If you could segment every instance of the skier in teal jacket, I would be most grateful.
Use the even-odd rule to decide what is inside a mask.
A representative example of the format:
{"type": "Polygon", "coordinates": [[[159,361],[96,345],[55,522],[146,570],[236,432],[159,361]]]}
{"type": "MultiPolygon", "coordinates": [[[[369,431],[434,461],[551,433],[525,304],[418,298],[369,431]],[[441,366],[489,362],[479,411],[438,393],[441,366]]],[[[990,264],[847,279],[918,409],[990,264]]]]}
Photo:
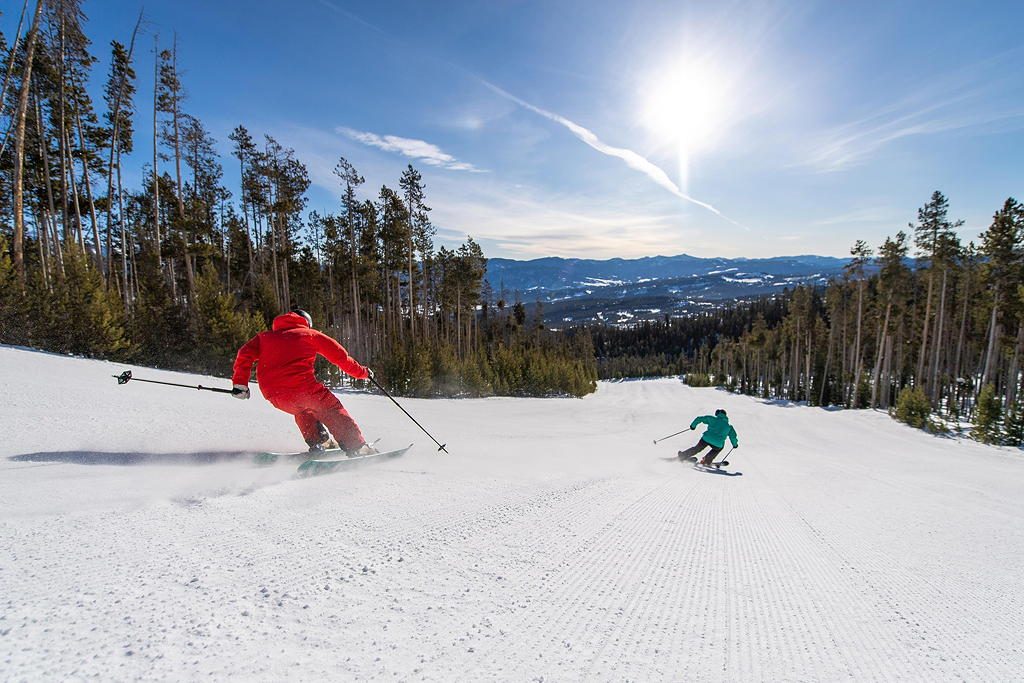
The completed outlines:
{"type": "Polygon", "coordinates": [[[685,451],[679,451],[678,456],[682,459],[694,458],[699,453],[706,448],[711,448],[701,461],[702,465],[709,466],[724,447],[726,439],[731,441],[733,448],[738,448],[738,442],[736,430],[730,423],[725,409],[718,409],[713,416],[706,415],[695,418],[690,426],[691,431],[701,424],[706,424],[707,428],[698,443],[685,451]]]}

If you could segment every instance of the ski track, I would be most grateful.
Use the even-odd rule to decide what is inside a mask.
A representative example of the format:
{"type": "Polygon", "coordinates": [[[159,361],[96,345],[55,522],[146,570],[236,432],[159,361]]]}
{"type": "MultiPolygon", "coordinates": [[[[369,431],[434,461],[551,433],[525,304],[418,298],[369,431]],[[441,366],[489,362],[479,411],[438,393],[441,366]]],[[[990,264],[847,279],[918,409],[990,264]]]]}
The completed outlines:
{"type": "MultiPolygon", "coordinates": [[[[924,435],[873,412],[825,411],[685,387],[675,380],[607,383],[585,400],[409,401],[416,414],[449,440],[452,456],[437,455],[404,423],[386,433],[385,442],[421,443],[402,458],[327,476],[296,481],[293,464],[258,469],[242,463],[122,466],[10,461],[6,457],[39,452],[86,453],[113,431],[105,450],[130,454],[139,448],[75,399],[109,405],[183,452],[288,445],[280,436],[283,422],[266,404],[211,401],[180,407],[175,393],[125,392],[92,384],[110,365],[0,348],[0,382],[61,376],[73,390],[60,396],[21,396],[0,419],[0,522],[0,681],[239,678],[252,680],[751,681],[1024,681],[1024,599],[1019,589],[1024,563],[1024,460],[1015,452],[924,435]],[[653,448],[649,439],[720,405],[728,409],[742,439],[726,478],[665,458],[696,436],[688,434],[653,448]],[[69,413],[75,428],[60,444],[39,444],[31,415],[69,413]],[[226,442],[204,423],[212,416],[245,436],[245,444],[226,442]]],[[[369,431],[400,418],[381,397],[343,397],[369,431]]],[[[164,372],[173,381],[198,379],[164,372]]]]}

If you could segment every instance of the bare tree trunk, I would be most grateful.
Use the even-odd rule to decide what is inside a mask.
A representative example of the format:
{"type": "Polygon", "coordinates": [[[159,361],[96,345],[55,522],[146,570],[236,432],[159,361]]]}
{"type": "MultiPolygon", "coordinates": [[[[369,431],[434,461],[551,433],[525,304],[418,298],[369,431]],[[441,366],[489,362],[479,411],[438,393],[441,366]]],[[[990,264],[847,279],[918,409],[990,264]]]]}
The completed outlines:
{"type": "Polygon", "coordinates": [[[819,405],[825,406],[825,395],[828,382],[828,375],[832,359],[833,349],[833,341],[835,322],[836,321],[832,320],[829,329],[828,345],[819,400],[819,405]]]}
{"type": "Polygon", "coordinates": [[[254,274],[254,265],[253,242],[250,233],[250,224],[246,200],[244,152],[244,148],[239,145],[240,193],[241,211],[243,216],[246,239],[248,259],[248,275],[247,280],[251,281],[254,274]]]}
{"type": "Polygon", "coordinates": [[[799,400],[800,380],[800,358],[801,322],[798,316],[796,323],[796,328],[793,343],[793,349],[791,361],[790,379],[791,385],[790,392],[791,400],[799,400]]]}
{"type": "Polygon", "coordinates": [[[880,334],[878,338],[878,347],[872,377],[871,401],[870,405],[872,409],[877,407],[878,390],[886,337],[888,333],[888,326],[892,305],[892,295],[891,292],[888,298],[884,320],[880,334]]]}
{"type": "Polygon", "coordinates": [[[136,255],[136,250],[137,248],[133,237],[130,237],[131,257],[130,261],[132,289],[133,293],[133,301],[138,301],[140,296],[137,260],[136,255]]]}
{"type": "Polygon", "coordinates": [[[840,389],[842,400],[849,404],[848,395],[847,379],[848,347],[848,331],[846,291],[844,286],[841,304],[841,347],[840,389]]]}
{"type": "Polygon", "coordinates": [[[349,206],[347,187],[346,192],[346,217],[349,241],[351,276],[352,304],[354,314],[356,338],[362,343],[361,316],[362,317],[360,295],[358,281],[358,252],[356,243],[354,207],[349,206]]]}
{"type": "Polygon", "coordinates": [[[49,291],[50,289],[47,253],[46,255],[48,229],[42,211],[37,208],[35,212],[35,220],[37,244],[44,287],[49,291]]]}
{"type": "Polygon", "coordinates": [[[1024,344],[1024,323],[1019,323],[1014,352],[1009,370],[1007,374],[1007,379],[1005,389],[1005,404],[1007,411],[1013,406],[1016,400],[1016,396],[1019,382],[1019,361],[1021,353],[1022,344],[1024,344]]]}
{"type": "Polygon", "coordinates": [[[851,406],[856,407],[862,366],[861,350],[863,298],[863,290],[864,280],[861,279],[858,284],[858,302],[856,324],[856,335],[854,347],[853,369],[854,375],[851,406]]]}
{"type": "Polygon", "coordinates": [[[14,241],[14,263],[20,287],[24,292],[26,285],[26,274],[24,260],[24,180],[23,176],[26,124],[31,76],[38,30],[38,24],[42,9],[43,0],[38,0],[27,39],[26,59],[15,118],[13,185],[14,241]]]}
{"type": "Polygon", "coordinates": [[[883,388],[882,407],[888,408],[891,404],[892,370],[892,360],[893,338],[889,335],[885,340],[884,381],[885,383],[883,388]]]}
{"type": "MultiPolygon", "coordinates": [[[[118,201],[118,212],[120,228],[121,246],[122,277],[124,284],[123,290],[125,307],[126,311],[130,309],[131,302],[130,297],[128,259],[127,254],[129,247],[126,237],[126,225],[124,220],[123,195],[123,189],[121,169],[121,151],[119,147],[117,154],[116,162],[117,166],[117,178],[116,189],[118,201]]],[[[134,252],[131,257],[134,259],[134,252]]]]}
{"type": "MultiPolygon", "coordinates": [[[[105,268],[100,238],[99,227],[91,188],[90,171],[88,164],[89,153],[86,147],[79,104],[76,100],[75,113],[75,123],[78,136],[79,147],[83,174],[83,178],[93,235],[95,253],[94,257],[99,270],[102,274],[105,268]]],[[[71,75],[72,85],[75,86],[74,74],[72,70],[71,75]]]]}
{"type": "MultiPolygon", "coordinates": [[[[271,236],[272,264],[274,280],[275,300],[279,311],[283,310],[282,295],[278,264],[278,242],[277,227],[275,217],[275,212],[272,208],[267,215],[271,236]]],[[[274,205],[274,198],[272,193],[270,199],[270,206],[274,205]]],[[[273,192],[273,188],[268,191],[273,192]]]]}
{"type": "Polygon", "coordinates": [[[353,305],[355,329],[355,335],[362,347],[364,353],[366,349],[362,335],[362,309],[357,281],[357,277],[354,272],[351,280],[353,295],[353,305]]]}
{"type": "Polygon", "coordinates": [[[963,355],[966,333],[966,328],[969,311],[968,306],[970,299],[970,270],[967,270],[966,277],[963,307],[961,323],[957,347],[954,372],[955,380],[959,381],[961,374],[963,355]]]}
{"type": "Polygon", "coordinates": [[[811,329],[809,326],[806,334],[805,355],[805,385],[806,387],[804,395],[805,399],[808,403],[812,403],[812,392],[813,388],[812,373],[812,342],[811,329]]]}
{"type": "MultiPolygon", "coordinates": [[[[189,303],[195,299],[195,276],[190,253],[190,245],[185,216],[185,210],[183,202],[183,189],[181,167],[180,132],[178,101],[178,93],[173,93],[171,99],[173,104],[172,113],[172,122],[174,138],[175,167],[176,177],[178,218],[181,223],[180,228],[182,240],[183,254],[188,290],[189,303]]],[[[175,33],[172,51],[172,67],[176,80],[178,75],[176,58],[177,56],[176,35],[175,33]]]]}
{"type": "Polygon", "coordinates": [[[985,357],[985,361],[981,379],[981,387],[989,383],[994,369],[994,365],[993,361],[997,347],[997,338],[998,334],[997,325],[997,315],[998,311],[1000,294],[997,287],[995,294],[990,323],[989,328],[989,335],[985,357]]]}
{"type": "Polygon", "coordinates": [[[929,322],[931,315],[931,305],[934,281],[934,264],[931,265],[929,275],[929,283],[926,301],[926,309],[922,325],[922,338],[920,352],[915,379],[918,386],[924,387],[926,383],[924,371],[928,342],[929,322]]]}
{"type": "Polygon", "coordinates": [[[409,303],[409,315],[410,337],[413,348],[415,348],[416,339],[415,334],[415,329],[416,313],[414,299],[415,282],[413,276],[414,245],[412,239],[412,233],[413,221],[410,208],[409,231],[408,250],[408,283],[407,288],[409,303]]]}
{"type": "Polygon", "coordinates": [[[155,56],[154,69],[153,123],[153,193],[154,197],[153,204],[153,213],[155,248],[158,265],[162,270],[162,245],[160,219],[159,172],[158,168],[159,150],[158,117],[159,71],[160,55],[158,44],[158,35],[154,35],[154,52],[155,56]]]}
{"type": "Polygon", "coordinates": [[[70,142],[64,129],[61,133],[65,155],[64,164],[62,164],[67,171],[75,218],[75,234],[79,249],[84,256],[86,253],[82,217],[77,184],[74,174],[73,161],[71,155],[70,142]]]}
{"type": "Polygon", "coordinates": [[[63,256],[63,247],[61,243],[57,220],[55,215],[51,217],[52,240],[55,250],[55,255],[57,259],[58,271],[61,279],[63,279],[66,275],[63,256]]]}
{"type": "Polygon", "coordinates": [[[43,162],[44,178],[44,183],[46,190],[48,208],[50,217],[53,222],[53,241],[54,251],[61,279],[65,275],[62,252],[56,221],[56,212],[53,194],[51,172],[41,106],[37,94],[34,95],[36,119],[39,136],[38,145],[43,162]]]}
{"type": "MultiPolygon", "coordinates": [[[[10,84],[15,62],[15,58],[18,51],[18,45],[21,40],[21,33],[28,4],[28,0],[24,0],[17,28],[9,51],[8,60],[3,83],[2,88],[0,88],[0,113],[2,113],[7,101],[7,92],[10,84]]],[[[9,137],[13,127],[9,126],[0,145],[0,158],[5,151],[9,137]]]]}
{"type": "Polygon", "coordinates": [[[939,308],[935,325],[934,339],[932,357],[931,379],[929,385],[929,392],[933,407],[939,400],[940,389],[938,381],[939,369],[939,363],[942,346],[941,340],[945,324],[945,305],[948,274],[948,268],[944,266],[940,293],[939,308]]]}

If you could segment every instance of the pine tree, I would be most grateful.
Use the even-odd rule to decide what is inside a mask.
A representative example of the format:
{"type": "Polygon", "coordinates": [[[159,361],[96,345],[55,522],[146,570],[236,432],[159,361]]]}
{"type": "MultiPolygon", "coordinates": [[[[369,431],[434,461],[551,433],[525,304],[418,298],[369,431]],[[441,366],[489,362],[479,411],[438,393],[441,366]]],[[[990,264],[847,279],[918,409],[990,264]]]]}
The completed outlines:
{"type": "Polygon", "coordinates": [[[902,390],[897,399],[895,413],[896,419],[916,428],[923,429],[927,424],[931,411],[931,405],[923,390],[919,387],[907,387],[902,390]]]}
{"type": "Polygon", "coordinates": [[[995,444],[1000,442],[1000,436],[1002,411],[999,399],[996,395],[994,385],[986,384],[982,389],[978,398],[975,425],[971,435],[978,441],[995,444]]]}
{"type": "Polygon", "coordinates": [[[142,20],[141,11],[127,50],[116,40],[111,42],[112,51],[110,73],[104,92],[104,98],[108,108],[105,118],[110,131],[107,176],[106,260],[108,269],[107,277],[108,287],[114,274],[112,235],[115,229],[113,216],[115,204],[119,207],[118,218],[121,247],[121,273],[127,307],[128,299],[128,267],[126,229],[121,198],[121,155],[131,153],[133,146],[133,126],[135,83],[136,74],[131,65],[136,37],[142,20]],[[117,180],[117,200],[115,200],[115,176],[117,180]]]}
{"type": "Polygon", "coordinates": [[[991,381],[996,370],[998,350],[997,341],[1000,335],[1000,311],[1005,305],[1004,300],[1015,291],[1015,284],[1021,280],[1022,252],[1021,242],[1024,237],[1024,210],[1013,198],[1009,198],[995,214],[991,225],[981,236],[982,241],[981,252],[987,259],[984,270],[984,277],[992,292],[991,315],[988,332],[988,341],[981,381],[984,385],[991,381]]]}
{"type": "Polygon", "coordinates": [[[26,326],[28,322],[25,315],[25,303],[23,291],[18,282],[17,272],[8,253],[8,243],[4,235],[0,232],[0,344],[25,344],[28,340],[26,326]]]}
{"type": "Polygon", "coordinates": [[[199,367],[212,372],[229,373],[236,350],[250,338],[263,329],[263,321],[258,315],[240,312],[234,295],[222,291],[218,275],[212,264],[207,264],[197,280],[196,301],[197,337],[196,356],[199,367]]]}
{"type": "Polygon", "coordinates": [[[61,352],[98,358],[121,359],[131,354],[132,346],[126,335],[123,309],[119,298],[107,290],[101,271],[90,267],[85,255],[72,251],[65,262],[66,276],[54,286],[52,293],[41,287],[32,287],[29,304],[31,317],[37,330],[33,340],[33,344],[61,352]]]}
{"type": "Polygon", "coordinates": [[[1011,409],[1007,411],[1004,433],[1004,444],[1019,447],[1024,444],[1024,407],[1019,400],[1012,405],[1011,409]]]}

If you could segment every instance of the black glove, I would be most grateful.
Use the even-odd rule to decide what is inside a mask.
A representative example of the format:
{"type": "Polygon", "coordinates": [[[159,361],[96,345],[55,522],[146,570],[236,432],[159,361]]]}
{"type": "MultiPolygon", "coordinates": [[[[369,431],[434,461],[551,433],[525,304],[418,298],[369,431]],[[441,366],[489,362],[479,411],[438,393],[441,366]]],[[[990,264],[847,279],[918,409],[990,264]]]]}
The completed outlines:
{"type": "Polygon", "coordinates": [[[244,385],[234,384],[232,391],[232,396],[236,398],[245,400],[250,398],[250,390],[248,386],[244,385]]]}

